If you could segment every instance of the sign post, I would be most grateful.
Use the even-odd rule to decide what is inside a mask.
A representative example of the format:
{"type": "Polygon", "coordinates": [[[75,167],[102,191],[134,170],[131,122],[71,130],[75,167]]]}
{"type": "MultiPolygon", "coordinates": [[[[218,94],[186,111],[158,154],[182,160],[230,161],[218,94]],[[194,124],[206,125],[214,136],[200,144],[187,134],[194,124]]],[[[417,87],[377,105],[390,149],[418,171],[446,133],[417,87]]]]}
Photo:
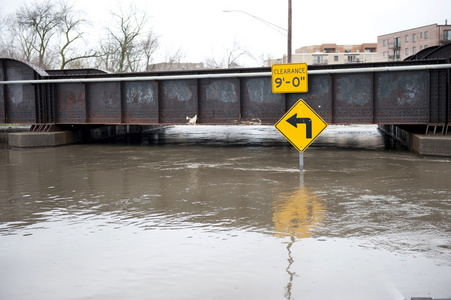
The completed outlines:
{"type": "Polygon", "coordinates": [[[304,162],[303,157],[303,152],[299,152],[299,162],[300,170],[303,170],[303,163],[304,165],[303,160],[304,162]]]}
{"type": "MultiPolygon", "coordinates": [[[[303,153],[308,147],[319,135],[327,127],[327,123],[306,103],[300,98],[285,114],[275,125],[275,127],[299,152],[299,160],[300,170],[303,171],[303,153]]],[[[272,75],[272,89],[273,93],[304,93],[308,92],[308,84],[307,63],[300,63],[298,64],[279,64],[273,65],[271,69],[272,75]]]]}

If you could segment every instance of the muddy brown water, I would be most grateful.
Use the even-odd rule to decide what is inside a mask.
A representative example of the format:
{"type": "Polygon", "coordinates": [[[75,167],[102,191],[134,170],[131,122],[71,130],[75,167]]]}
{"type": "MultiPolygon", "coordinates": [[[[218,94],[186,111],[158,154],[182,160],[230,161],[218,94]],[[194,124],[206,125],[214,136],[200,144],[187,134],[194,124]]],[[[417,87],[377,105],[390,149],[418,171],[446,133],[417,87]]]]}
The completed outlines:
{"type": "Polygon", "coordinates": [[[328,128],[304,154],[304,171],[300,174],[298,152],[270,126],[187,126],[166,128],[126,138],[99,143],[35,149],[0,149],[0,299],[409,299],[413,297],[451,298],[451,161],[423,159],[390,141],[372,126],[338,126],[328,128]]]}

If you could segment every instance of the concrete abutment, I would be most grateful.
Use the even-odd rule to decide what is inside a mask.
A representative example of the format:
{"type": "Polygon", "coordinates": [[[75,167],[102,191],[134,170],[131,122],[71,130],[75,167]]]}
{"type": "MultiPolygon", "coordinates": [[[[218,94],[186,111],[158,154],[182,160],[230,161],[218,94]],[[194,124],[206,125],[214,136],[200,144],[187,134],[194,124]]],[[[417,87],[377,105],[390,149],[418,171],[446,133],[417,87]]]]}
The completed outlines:
{"type": "MultiPolygon", "coordinates": [[[[94,126],[81,125],[76,126],[69,126],[60,131],[61,127],[56,130],[44,132],[29,131],[27,127],[14,127],[3,130],[0,134],[0,143],[6,143],[11,148],[52,147],[71,144],[82,143],[99,140],[141,132],[156,126],[124,125],[94,126]]],[[[379,129],[389,135],[403,144],[411,150],[423,157],[451,158],[451,134],[445,135],[441,133],[434,133],[425,134],[425,126],[420,126],[379,125],[379,129]]]]}
{"type": "Polygon", "coordinates": [[[430,157],[451,158],[451,135],[447,134],[437,133],[434,134],[430,133],[426,134],[426,129],[421,133],[416,126],[411,126],[383,125],[379,125],[379,129],[388,134],[405,145],[406,146],[413,151],[423,157],[430,157]]]}
{"type": "Polygon", "coordinates": [[[77,126],[65,128],[65,130],[60,130],[60,127],[50,131],[28,131],[12,132],[8,133],[6,138],[9,148],[23,148],[46,147],[52,147],[64,145],[80,143],[94,141],[129,134],[142,132],[144,126],[136,125],[121,125],[99,126],[90,126],[80,125],[82,126],[77,126]]]}

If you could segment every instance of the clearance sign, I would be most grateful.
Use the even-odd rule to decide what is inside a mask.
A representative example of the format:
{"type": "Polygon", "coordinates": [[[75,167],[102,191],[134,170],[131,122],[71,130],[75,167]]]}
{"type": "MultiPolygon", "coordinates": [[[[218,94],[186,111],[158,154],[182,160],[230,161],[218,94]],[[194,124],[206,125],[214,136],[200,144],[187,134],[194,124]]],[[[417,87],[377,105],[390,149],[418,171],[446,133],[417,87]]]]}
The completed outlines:
{"type": "MultiPolygon", "coordinates": [[[[303,100],[299,99],[285,114],[275,125],[275,127],[300,153],[300,162],[302,161],[302,154],[319,135],[327,128],[328,124],[303,100]]],[[[285,64],[273,65],[271,69],[272,73],[272,89],[273,93],[306,93],[308,90],[307,63],[301,63],[299,64],[285,64]]],[[[302,171],[304,163],[300,163],[302,171]]]]}
{"type": "Polygon", "coordinates": [[[271,72],[272,70],[272,93],[306,93],[308,90],[308,88],[307,63],[300,63],[298,64],[282,64],[272,65],[271,72]]]}

